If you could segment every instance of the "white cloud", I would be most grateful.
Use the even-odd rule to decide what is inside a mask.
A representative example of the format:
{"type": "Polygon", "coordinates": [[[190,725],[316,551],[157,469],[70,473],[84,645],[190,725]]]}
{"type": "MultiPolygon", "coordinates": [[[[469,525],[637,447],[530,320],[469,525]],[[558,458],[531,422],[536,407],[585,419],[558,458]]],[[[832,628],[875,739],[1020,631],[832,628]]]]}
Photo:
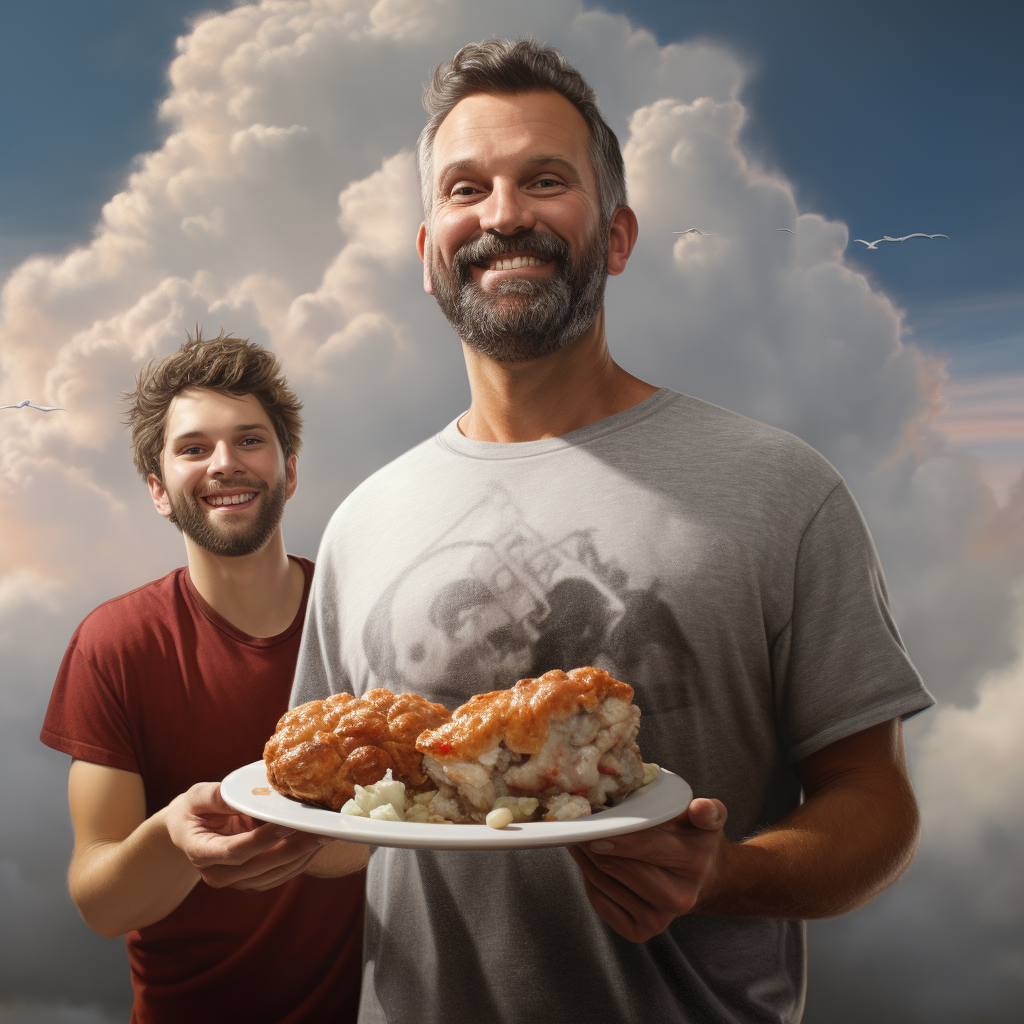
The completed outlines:
{"type": "Polygon", "coordinates": [[[1024,745],[1024,602],[1016,608],[1016,661],[983,677],[971,707],[946,706],[936,710],[930,723],[912,729],[920,738],[910,765],[922,812],[922,841],[917,859],[907,876],[866,911],[851,918],[812,926],[812,941],[822,938],[832,961],[821,966],[833,990],[829,1007],[846,1005],[849,1016],[822,1015],[821,1020],[856,1021],[872,1018],[872,1006],[887,1005],[894,1021],[913,1019],[942,1024],[964,1020],[1009,1021],[1019,1019],[1024,970],[1020,908],[1024,897],[1024,880],[1018,862],[1024,827],[1024,763],[1018,754],[1024,745]],[[857,991],[863,978],[873,979],[868,993],[857,991]]]}
{"type": "MultiPolygon", "coordinates": [[[[468,396],[458,343],[422,287],[413,243],[419,215],[411,150],[423,119],[420,92],[433,66],[469,39],[526,33],[559,45],[592,82],[623,146],[642,236],[626,274],[608,284],[609,330],[614,356],[636,374],[790,429],[823,451],[851,481],[882,551],[898,620],[926,682],[951,705],[918,727],[918,769],[926,823],[942,818],[956,760],[984,752],[993,763],[985,800],[972,808],[972,829],[1003,828],[1020,845],[1024,822],[999,811],[1020,787],[983,738],[1019,705],[1024,684],[1019,672],[997,675],[1014,659],[1014,585],[1024,566],[1019,520],[1024,493],[1000,510],[974,464],[931,427],[941,404],[941,366],[903,341],[900,311],[845,260],[846,225],[798,209],[790,183],[755,166],[741,150],[743,64],[728,49],[701,43],[662,47],[622,18],[557,2],[269,0],[209,17],[181,40],[162,111],[169,135],[160,150],[140,157],[125,189],[107,204],[93,241],[65,257],[30,259],[9,277],[0,304],[0,395],[67,406],[68,413],[3,420],[8,439],[0,456],[0,615],[9,728],[32,736],[59,657],[75,623],[97,602],[162,573],[182,560],[177,534],[156,516],[130,462],[118,399],[145,360],[171,351],[194,324],[249,336],[277,350],[306,405],[307,439],[286,524],[291,550],[312,555],[329,513],[359,479],[463,410],[468,396]],[[694,225],[706,235],[672,235],[694,225]]],[[[998,907],[1009,854],[977,845],[947,847],[928,826],[915,900],[974,864],[986,864],[986,897],[998,907]]],[[[61,771],[51,766],[29,788],[38,811],[29,841],[8,818],[0,834],[20,852],[67,827],[61,771]]],[[[997,934],[960,906],[962,930],[998,952],[997,934]]],[[[885,916],[874,908],[841,925],[851,937],[885,916]]],[[[929,921],[908,933],[923,949],[935,941],[929,921]]]]}

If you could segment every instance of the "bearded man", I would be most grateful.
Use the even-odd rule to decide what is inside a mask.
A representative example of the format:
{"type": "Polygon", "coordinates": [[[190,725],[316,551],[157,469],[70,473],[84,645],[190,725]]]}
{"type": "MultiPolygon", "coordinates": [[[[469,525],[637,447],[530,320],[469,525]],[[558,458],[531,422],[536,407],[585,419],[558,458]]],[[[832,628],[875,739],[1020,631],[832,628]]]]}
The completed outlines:
{"type": "Polygon", "coordinates": [[[871,900],[907,868],[916,845],[919,821],[903,755],[901,720],[932,704],[899,639],[868,530],[842,480],[826,460],[792,435],[635,378],[610,358],[603,306],[605,278],[625,271],[639,231],[626,199],[622,157],[588,85],[559,53],[529,41],[469,45],[436,71],[425,102],[431,118],[418,143],[424,220],[417,236],[425,282],[462,340],[472,396],[470,408],[439,433],[376,473],[341,504],[323,537],[291,702],[382,686],[453,704],[542,671],[594,664],[631,684],[642,715],[638,741],[644,757],[688,779],[696,796],[685,813],[664,825],[568,849],[497,852],[380,849],[370,859],[361,1024],[481,1022],[796,1022],[804,1008],[804,919],[843,914],[871,900]]]}
{"type": "Polygon", "coordinates": [[[286,553],[281,525],[286,501],[295,493],[302,423],[299,403],[270,352],[225,334],[206,341],[198,334],[178,351],[145,367],[128,399],[135,460],[159,514],[177,525],[184,537],[188,565],[100,606],[85,619],[71,640],[54,688],[41,736],[43,742],[72,756],[68,793],[75,839],[68,888],[86,923],[103,936],[126,936],[134,999],[131,1021],[141,1024],[178,1024],[186,1020],[313,1024],[354,1021],[358,1002],[365,847],[331,842],[239,816],[220,798],[218,781],[233,769],[257,759],[286,707],[314,564],[286,553]]]}

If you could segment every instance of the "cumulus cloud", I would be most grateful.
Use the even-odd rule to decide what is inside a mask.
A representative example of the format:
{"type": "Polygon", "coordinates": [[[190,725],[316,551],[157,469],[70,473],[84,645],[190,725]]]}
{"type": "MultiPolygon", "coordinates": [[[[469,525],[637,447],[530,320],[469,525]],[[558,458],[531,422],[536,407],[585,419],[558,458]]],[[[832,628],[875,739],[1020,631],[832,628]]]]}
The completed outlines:
{"type": "Polygon", "coordinates": [[[922,812],[921,852],[907,876],[867,911],[845,920],[811,925],[811,972],[820,965],[819,1000],[812,981],[807,1024],[848,1024],[878,1017],[877,1006],[886,1005],[893,1020],[1007,1022],[1019,1020],[1024,982],[1024,927],[1019,910],[1024,900],[1024,881],[1019,868],[1019,850],[1024,828],[1024,764],[1019,757],[1024,735],[1024,593],[1017,587],[1016,662],[983,677],[971,707],[941,706],[914,748],[910,765],[922,812]]]}
{"type": "Polygon", "coordinates": [[[935,422],[935,426],[947,435],[952,443],[978,460],[987,481],[1003,502],[1008,502],[1013,491],[1021,482],[1021,466],[1024,461],[1024,374],[1001,375],[975,375],[947,381],[942,391],[947,405],[935,422]]]}
{"type": "MultiPolygon", "coordinates": [[[[1016,584],[1024,567],[1020,522],[1024,493],[999,506],[971,458],[956,451],[934,422],[943,405],[943,366],[905,341],[901,312],[844,258],[847,226],[797,207],[791,184],[755,165],[741,149],[743,63],[726,48],[697,42],[663,46],[619,16],[584,9],[572,0],[504,4],[458,0],[268,0],[204,19],[180,41],[162,111],[168,134],[160,150],[139,157],[123,191],[109,200],[92,241],[63,258],[33,257],[10,275],[0,299],[0,395],[66,406],[68,413],[5,418],[0,467],[0,626],[5,776],[26,779],[25,795],[0,824],[0,891],[35,927],[2,945],[0,983],[28,1014],[36,1004],[114,1007],[124,994],[99,967],[45,986],[29,965],[50,963],[55,940],[79,964],[104,964],[110,947],[86,934],[64,897],[62,873],[69,846],[64,790],[66,763],[33,740],[65,642],[81,617],[99,601],[161,574],[182,560],[178,534],[155,515],[128,457],[118,397],[146,360],[173,350],[193,324],[250,337],[276,350],[306,404],[307,440],[285,526],[291,550],[312,556],[329,513],[364,475],[457,416],[469,399],[459,347],[422,285],[413,239],[420,220],[412,148],[422,123],[421,90],[433,66],[471,38],[529,34],[560,46],[594,84],[622,144],[642,236],[626,273],[608,284],[608,325],[614,357],[636,374],[791,430],[821,450],[850,480],[882,552],[895,610],[912,655],[945,708],[915,726],[913,751],[927,827],[919,867],[881,902],[823,932],[821,978],[842,977],[843,956],[868,934],[923,987],[935,979],[927,952],[940,944],[932,916],[907,912],[898,946],[887,929],[893,907],[923,906],[965,875],[981,904],[998,908],[1008,892],[1012,844],[1024,837],[1024,821],[999,810],[1021,794],[1019,775],[974,778],[991,796],[971,807],[971,831],[1001,830],[999,843],[947,845],[939,828],[959,764],[980,752],[1000,763],[982,739],[1019,705],[1024,684],[1016,640],[1016,584]],[[695,224],[706,234],[671,234],[695,224]]],[[[967,899],[944,905],[960,926],[955,941],[1005,955],[1007,932],[972,910],[967,899]]],[[[907,1019],[933,1020],[923,1002],[907,1019]]],[[[982,976],[969,990],[985,1002],[982,976]]]]}

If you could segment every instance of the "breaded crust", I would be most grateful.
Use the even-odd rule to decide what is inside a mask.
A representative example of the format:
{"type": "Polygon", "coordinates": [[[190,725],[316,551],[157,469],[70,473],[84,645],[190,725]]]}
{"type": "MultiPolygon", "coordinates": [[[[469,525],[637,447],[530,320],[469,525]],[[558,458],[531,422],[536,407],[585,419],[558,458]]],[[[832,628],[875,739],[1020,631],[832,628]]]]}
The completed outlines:
{"type": "Polygon", "coordinates": [[[413,792],[426,787],[428,780],[422,769],[422,756],[414,746],[421,731],[435,727],[451,718],[448,709],[412,693],[394,694],[385,689],[373,689],[360,698],[344,693],[309,702],[287,711],[263,749],[268,781],[281,794],[335,811],[354,795],[355,784],[366,786],[380,780],[388,769],[413,792]]]}
{"type": "Polygon", "coordinates": [[[570,718],[578,712],[592,710],[607,697],[615,697],[627,703],[633,698],[633,687],[612,677],[602,669],[586,666],[569,671],[552,670],[536,678],[519,680],[512,688],[476,695],[453,712],[449,721],[422,733],[416,743],[416,749],[441,761],[449,759],[464,761],[473,760],[502,742],[512,751],[522,754],[536,754],[542,749],[549,736],[551,722],[570,718]]]}

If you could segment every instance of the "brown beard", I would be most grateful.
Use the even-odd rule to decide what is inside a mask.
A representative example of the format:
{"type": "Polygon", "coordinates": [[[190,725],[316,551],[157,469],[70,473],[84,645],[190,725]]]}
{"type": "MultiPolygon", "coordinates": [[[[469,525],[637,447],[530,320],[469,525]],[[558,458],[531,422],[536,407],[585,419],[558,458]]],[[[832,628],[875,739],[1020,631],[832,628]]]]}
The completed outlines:
{"type": "Polygon", "coordinates": [[[463,341],[476,351],[500,362],[523,362],[556,352],[575,341],[593,326],[603,304],[608,258],[607,228],[602,224],[595,236],[583,244],[577,260],[562,239],[547,233],[528,231],[512,236],[487,234],[464,245],[455,253],[451,271],[430,256],[430,279],[439,307],[463,341]],[[509,280],[486,293],[472,277],[471,266],[476,263],[525,250],[557,263],[551,278],[509,280]]]}
{"type": "Polygon", "coordinates": [[[247,528],[224,529],[216,526],[201,500],[183,492],[175,498],[168,492],[172,513],[171,521],[196,544],[214,555],[236,557],[253,554],[265,545],[281,522],[286,500],[286,484],[283,476],[272,492],[265,484],[252,480],[234,482],[231,488],[244,487],[265,495],[254,519],[247,528]]]}

